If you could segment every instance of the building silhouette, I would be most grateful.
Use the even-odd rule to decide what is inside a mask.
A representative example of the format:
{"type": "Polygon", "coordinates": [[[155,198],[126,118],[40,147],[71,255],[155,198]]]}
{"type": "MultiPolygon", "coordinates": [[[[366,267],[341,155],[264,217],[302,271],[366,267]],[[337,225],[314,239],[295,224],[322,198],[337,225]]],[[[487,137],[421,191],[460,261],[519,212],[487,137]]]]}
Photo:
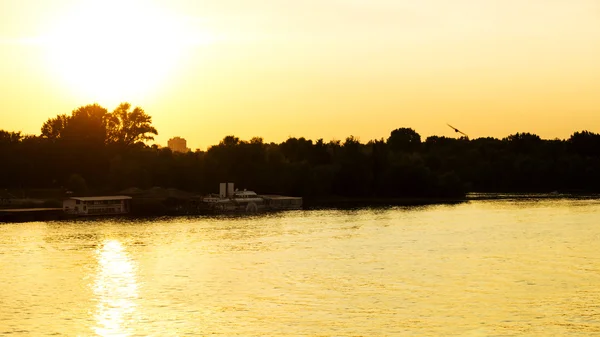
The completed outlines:
{"type": "Polygon", "coordinates": [[[187,141],[183,138],[179,137],[175,137],[168,140],[168,148],[172,150],[170,151],[176,152],[180,152],[185,153],[191,150],[187,147],[187,141]]]}

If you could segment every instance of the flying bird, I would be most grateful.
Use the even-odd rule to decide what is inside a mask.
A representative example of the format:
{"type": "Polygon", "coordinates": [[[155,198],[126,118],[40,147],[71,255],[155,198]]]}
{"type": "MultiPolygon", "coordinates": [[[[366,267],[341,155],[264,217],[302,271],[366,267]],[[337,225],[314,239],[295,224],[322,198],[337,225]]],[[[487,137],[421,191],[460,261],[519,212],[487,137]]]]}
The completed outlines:
{"type": "Polygon", "coordinates": [[[459,133],[463,135],[468,139],[469,139],[468,135],[459,130],[451,125],[447,123],[447,125],[451,128],[457,133],[459,133]]]}

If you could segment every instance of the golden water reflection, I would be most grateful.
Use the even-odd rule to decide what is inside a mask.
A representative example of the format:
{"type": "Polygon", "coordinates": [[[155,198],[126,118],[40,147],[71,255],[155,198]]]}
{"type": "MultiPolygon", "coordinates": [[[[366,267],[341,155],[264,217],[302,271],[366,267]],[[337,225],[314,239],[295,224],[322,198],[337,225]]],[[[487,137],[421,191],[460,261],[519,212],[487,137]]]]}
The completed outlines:
{"type": "Polygon", "coordinates": [[[103,243],[96,253],[98,264],[98,270],[93,287],[97,305],[95,317],[96,325],[94,329],[98,336],[130,336],[133,332],[133,328],[137,321],[136,303],[138,298],[138,287],[136,273],[136,265],[120,242],[116,240],[108,240],[103,243]]]}
{"type": "Polygon", "coordinates": [[[496,200],[424,207],[284,212],[252,217],[182,217],[118,223],[105,220],[0,225],[0,336],[400,336],[600,336],[600,225],[600,200],[496,200]]]}

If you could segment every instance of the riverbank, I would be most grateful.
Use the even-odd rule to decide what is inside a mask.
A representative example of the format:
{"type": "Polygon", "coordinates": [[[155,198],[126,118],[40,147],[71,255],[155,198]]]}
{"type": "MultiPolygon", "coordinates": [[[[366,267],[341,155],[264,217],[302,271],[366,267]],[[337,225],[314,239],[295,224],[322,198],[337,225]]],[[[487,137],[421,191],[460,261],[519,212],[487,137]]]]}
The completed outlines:
{"type": "Polygon", "coordinates": [[[491,193],[473,192],[466,195],[466,200],[502,200],[513,199],[517,200],[538,199],[596,199],[600,198],[600,194],[596,193],[576,192],[562,192],[540,193],[529,193],[525,192],[521,193],[491,193]]]}
{"type": "Polygon", "coordinates": [[[304,198],[304,207],[313,209],[334,208],[370,207],[401,206],[421,206],[439,204],[456,204],[469,201],[467,197],[459,198],[384,198],[380,197],[360,198],[336,197],[321,197],[319,198],[304,198]]]}
{"type": "Polygon", "coordinates": [[[561,193],[557,192],[547,193],[493,193],[471,192],[462,197],[448,198],[417,198],[413,197],[395,198],[383,198],[379,197],[359,198],[337,197],[304,198],[304,202],[305,208],[314,208],[318,209],[325,208],[367,207],[402,206],[420,206],[442,204],[457,204],[471,201],[484,200],[508,200],[512,199],[517,200],[546,199],[596,199],[600,198],[600,194],[593,193],[571,192],[567,192],[561,193]]]}
{"type": "MultiPolygon", "coordinates": [[[[361,198],[338,197],[334,196],[313,198],[303,198],[303,209],[334,209],[403,206],[454,205],[474,201],[497,200],[576,199],[600,199],[600,194],[579,193],[486,193],[473,192],[459,198],[383,198],[379,197],[361,198]]],[[[68,218],[61,208],[55,206],[60,202],[56,199],[27,199],[23,199],[12,204],[6,204],[0,207],[0,222],[24,222],[62,220],[68,218]],[[55,207],[42,207],[50,204],[55,207]]],[[[167,198],[160,198],[133,198],[131,213],[124,216],[134,218],[191,215],[206,215],[209,213],[199,211],[193,212],[188,208],[184,207],[186,200],[171,197],[167,198]]],[[[272,211],[265,211],[264,214],[272,211]]]]}
{"type": "Polygon", "coordinates": [[[51,221],[56,220],[64,220],[69,218],[70,216],[64,212],[62,208],[4,208],[0,210],[0,223],[4,222],[6,223],[11,222],[15,223],[22,222],[51,221]]]}

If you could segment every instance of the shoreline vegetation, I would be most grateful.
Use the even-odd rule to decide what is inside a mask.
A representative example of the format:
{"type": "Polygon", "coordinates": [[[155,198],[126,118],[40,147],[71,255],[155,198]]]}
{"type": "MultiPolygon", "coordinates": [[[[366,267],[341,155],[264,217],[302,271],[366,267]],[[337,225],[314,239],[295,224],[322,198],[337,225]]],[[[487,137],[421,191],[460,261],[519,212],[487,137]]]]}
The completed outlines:
{"type": "Polygon", "coordinates": [[[0,130],[0,208],[15,207],[60,207],[60,201],[67,196],[112,195],[119,194],[132,195],[134,199],[133,209],[143,214],[167,213],[190,197],[215,193],[220,182],[233,182],[241,189],[253,190],[260,194],[276,194],[304,197],[306,207],[337,207],[341,205],[420,205],[461,202],[486,197],[472,193],[554,193],[547,195],[592,195],[600,191],[600,134],[587,131],[574,132],[569,139],[543,139],[532,133],[518,133],[499,139],[489,137],[474,139],[431,136],[423,140],[415,130],[405,127],[394,129],[387,137],[363,142],[353,136],[331,141],[290,138],[280,143],[268,143],[258,136],[246,141],[231,135],[204,151],[180,153],[146,143],[159,133],[152,125],[152,118],[142,108],[123,103],[111,112],[97,104],[79,107],[69,114],[59,115],[44,122],[39,135],[23,135],[19,132],[0,130]]]}

